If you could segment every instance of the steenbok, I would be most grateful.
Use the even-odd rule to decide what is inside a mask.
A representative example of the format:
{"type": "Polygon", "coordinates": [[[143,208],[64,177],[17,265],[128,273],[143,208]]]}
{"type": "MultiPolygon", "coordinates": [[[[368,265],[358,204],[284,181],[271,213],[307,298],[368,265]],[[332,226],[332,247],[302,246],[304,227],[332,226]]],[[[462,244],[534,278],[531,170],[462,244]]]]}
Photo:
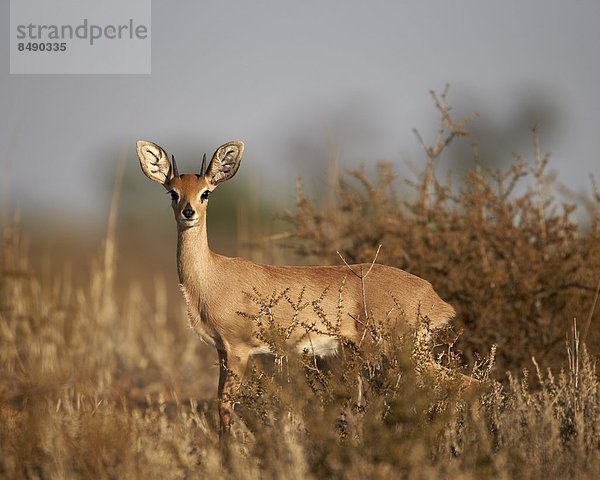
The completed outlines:
{"type": "Polygon", "coordinates": [[[152,142],[137,141],[137,152],[142,170],[148,178],[161,184],[170,195],[177,226],[177,265],[181,289],[185,298],[190,324],[203,340],[216,348],[219,359],[220,373],[218,389],[219,411],[222,432],[230,429],[233,411],[231,394],[235,392],[243,375],[250,355],[268,352],[269,347],[256,336],[256,319],[265,314],[252,298],[252,292],[268,297],[277,294],[287,299],[276,303],[268,313],[277,324],[288,329],[290,343],[302,351],[308,350],[312,355],[323,356],[335,353],[342,337],[359,344],[369,318],[382,319],[401,316],[404,330],[417,327],[419,317],[427,319],[432,329],[440,327],[455,315],[454,308],[439,297],[429,282],[397,268],[376,264],[307,267],[262,265],[240,258],[230,258],[211,252],[207,241],[206,214],[210,194],[219,184],[232,178],[238,170],[245,146],[241,141],[229,142],[218,148],[205,169],[205,157],[199,174],[179,174],[173,157],[172,163],[164,149],[152,142]],[[319,301],[301,310],[293,305],[297,298],[319,301]],[[337,335],[331,334],[331,319],[337,322],[337,335]],[[344,312],[339,314],[342,292],[344,312]],[[298,324],[312,328],[294,328],[298,324]]]}

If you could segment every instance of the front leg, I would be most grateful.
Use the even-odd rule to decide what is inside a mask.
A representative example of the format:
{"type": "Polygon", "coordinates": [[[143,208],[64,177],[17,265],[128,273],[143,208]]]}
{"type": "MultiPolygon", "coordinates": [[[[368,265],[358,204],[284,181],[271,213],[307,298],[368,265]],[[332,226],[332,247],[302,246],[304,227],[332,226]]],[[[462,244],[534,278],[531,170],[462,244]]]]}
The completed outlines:
{"type": "Polygon", "coordinates": [[[221,435],[229,432],[231,428],[235,402],[233,400],[234,395],[238,391],[248,360],[249,352],[240,353],[234,354],[229,351],[218,350],[219,362],[219,380],[218,391],[219,411],[221,435]]]}

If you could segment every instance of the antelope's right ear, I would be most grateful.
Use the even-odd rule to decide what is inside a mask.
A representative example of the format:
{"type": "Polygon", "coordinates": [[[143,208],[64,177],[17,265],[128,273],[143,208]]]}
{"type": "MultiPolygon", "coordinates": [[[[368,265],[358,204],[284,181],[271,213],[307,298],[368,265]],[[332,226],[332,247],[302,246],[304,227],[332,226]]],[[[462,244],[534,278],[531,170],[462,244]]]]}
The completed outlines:
{"type": "Polygon", "coordinates": [[[136,143],[136,148],[141,168],[145,175],[152,180],[161,184],[165,185],[171,181],[175,175],[167,154],[164,149],[152,142],[140,140],[136,143]]]}

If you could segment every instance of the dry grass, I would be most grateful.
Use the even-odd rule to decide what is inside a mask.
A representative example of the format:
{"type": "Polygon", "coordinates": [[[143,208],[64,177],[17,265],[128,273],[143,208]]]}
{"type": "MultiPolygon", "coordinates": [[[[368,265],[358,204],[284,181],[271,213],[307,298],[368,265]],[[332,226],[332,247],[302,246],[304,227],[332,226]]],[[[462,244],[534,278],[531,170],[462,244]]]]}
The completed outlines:
{"type": "MultiPolygon", "coordinates": [[[[132,283],[124,292],[115,288],[115,251],[110,239],[84,281],[74,281],[69,271],[34,269],[17,223],[2,232],[0,287],[0,477],[13,478],[600,478],[600,388],[594,362],[597,351],[588,352],[582,342],[598,346],[594,295],[599,276],[599,216],[591,216],[589,229],[581,233],[567,211],[558,209],[549,195],[544,158],[538,155],[531,166],[518,159],[509,172],[485,174],[482,168],[469,173],[459,185],[440,184],[434,167],[451,140],[466,134],[466,124],[451,120],[444,96],[436,99],[445,129],[433,147],[425,149],[430,162],[410,201],[402,201],[393,188],[391,168],[382,165],[380,182],[374,185],[359,171],[340,184],[335,203],[322,210],[300,195],[297,212],[291,215],[299,238],[298,253],[339,263],[336,248],[350,261],[371,260],[379,244],[384,244],[379,259],[420,273],[457,306],[465,332],[457,343],[450,334],[435,351],[449,370],[433,372],[422,368],[431,349],[412,336],[401,338],[374,318],[360,350],[345,341],[340,360],[325,367],[312,357],[292,354],[281,340],[285,333],[264,322],[256,332],[272,344],[277,354],[274,367],[251,369],[239,394],[239,417],[248,429],[244,441],[232,439],[224,450],[219,443],[216,409],[204,392],[214,388],[214,375],[187,323],[181,301],[170,306],[159,279],[150,298],[132,283]],[[460,381],[461,361],[453,346],[462,344],[482,387],[466,390],[460,381]],[[532,188],[519,190],[518,182],[533,176],[532,188]],[[364,399],[357,398],[359,373],[363,379],[364,399]]],[[[256,301],[264,301],[274,292],[261,292],[256,301]]]]}

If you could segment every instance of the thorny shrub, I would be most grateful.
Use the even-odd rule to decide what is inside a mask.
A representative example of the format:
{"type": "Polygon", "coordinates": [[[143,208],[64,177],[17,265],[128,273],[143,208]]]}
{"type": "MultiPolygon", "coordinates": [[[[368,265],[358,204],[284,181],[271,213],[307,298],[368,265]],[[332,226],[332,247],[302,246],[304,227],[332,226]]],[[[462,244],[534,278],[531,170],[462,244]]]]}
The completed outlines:
{"type": "Polygon", "coordinates": [[[600,308],[595,308],[600,286],[600,193],[592,177],[593,199],[588,199],[589,225],[582,230],[574,219],[575,206],[557,201],[552,175],[546,174],[549,156],[541,153],[537,128],[533,131],[535,157],[529,162],[520,155],[515,155],[511,166],[505,170],[485,168],[485,159],[478,158],[474,147],[476,166],[457,181],[450,176],[442,181],[436,173],[451,142],[468,137],[467,125],[472,118],[455,120],[448,105],[447,90],[439,96],[431,92],[440,116],[439,136],[430,147],[416,131],[428,161],[417,181],[407,180],[409,190],[396,188],[393,167],[386,163],[379,164],[377,181],[370,180],[364,169],[351,171],[339,180],[336,192],[325,206],[320,207],[298,187],[296,210],[283,215],[292,224],[295,241],[289,242],[300,256],[322,262],[339,263],[338,252],[350,262],[370,261],[381,244],[380,261],[406,270],[430,281],[441,296],[456,308],[457,316],[453,323],[462,334],[456,345],[471,362],[477,352],[486,351],[492,343],[498,346],[498,366],[500,372],[531,366],[532,354],[547,365],[558,366],[565,362],[564,339],[574,317],[584,326],[583,339],[595,354],[600,353],[600,308]]]}

